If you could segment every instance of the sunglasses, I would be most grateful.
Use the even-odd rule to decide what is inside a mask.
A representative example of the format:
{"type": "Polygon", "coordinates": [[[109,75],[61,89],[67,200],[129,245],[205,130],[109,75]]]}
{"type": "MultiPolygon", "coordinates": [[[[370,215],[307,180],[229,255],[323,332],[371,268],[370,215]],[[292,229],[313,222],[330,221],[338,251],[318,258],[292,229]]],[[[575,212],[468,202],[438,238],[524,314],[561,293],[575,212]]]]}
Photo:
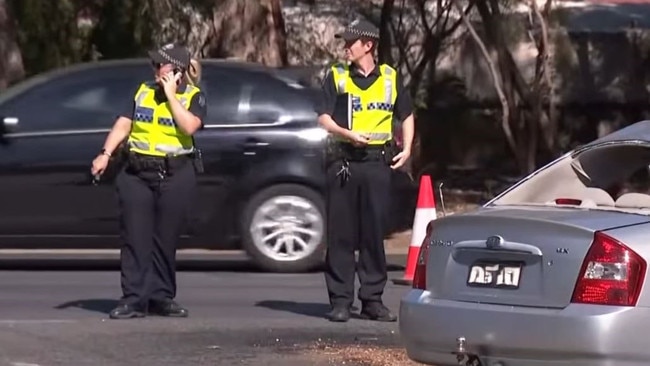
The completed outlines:
{"type": "MultiPolygon", "coordinates": [[[[167,63],[163,63],[155,62],[152,61],[151,63],[154,69],[155,68],[157,70],[168,64],[167,63]]],[[[183,71],[184,70],[176,66],[175,65],[173,71],[176,73],[182,73],[183,71]]]]}

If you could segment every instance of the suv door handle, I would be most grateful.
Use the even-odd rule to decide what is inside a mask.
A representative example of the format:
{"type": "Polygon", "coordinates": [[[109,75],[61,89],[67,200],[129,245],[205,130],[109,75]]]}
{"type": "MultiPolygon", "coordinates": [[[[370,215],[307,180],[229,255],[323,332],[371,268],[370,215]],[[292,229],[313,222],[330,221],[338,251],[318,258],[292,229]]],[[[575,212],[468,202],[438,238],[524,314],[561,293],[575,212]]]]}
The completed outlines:
{"type": "Polygon", "coordinates": [[[250,138],[245,140],[246,141],[242,144],[243,150],[243,154],[246,155],[256,155],[258,149],[266,147],[270,145],[268,142],[264,141],[254,138],[250,138]]]}
{"type": "Polygon", "coordinates": [[[255,139],[247,139],[243,144],[244,147],[247,148],[251,148],[264,147],[269,145],[269,143],[255,139]]]}

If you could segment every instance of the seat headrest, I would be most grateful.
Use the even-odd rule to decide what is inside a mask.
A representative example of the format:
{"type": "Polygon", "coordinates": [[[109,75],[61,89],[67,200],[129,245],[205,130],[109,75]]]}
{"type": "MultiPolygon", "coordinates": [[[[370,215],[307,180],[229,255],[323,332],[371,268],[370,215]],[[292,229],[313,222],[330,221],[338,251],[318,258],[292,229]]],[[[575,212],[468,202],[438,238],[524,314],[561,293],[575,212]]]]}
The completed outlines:
{"type": "Polygon", "coordinates": [[[596,205],[607,206],[615,206],[615,201],[613,197],[603,189],[591,187],[586,187],[583,192],[582,199],[589,200],[593,201],[596,205]]]}
{"type": "Polygon", "coordinates": [[[650,195],[634,192],[630,192],[632,193],[627,193],[620,196],[615,202],[615,206],[619,207],[634,208],[646,208],[650,209],[650,195]]]}

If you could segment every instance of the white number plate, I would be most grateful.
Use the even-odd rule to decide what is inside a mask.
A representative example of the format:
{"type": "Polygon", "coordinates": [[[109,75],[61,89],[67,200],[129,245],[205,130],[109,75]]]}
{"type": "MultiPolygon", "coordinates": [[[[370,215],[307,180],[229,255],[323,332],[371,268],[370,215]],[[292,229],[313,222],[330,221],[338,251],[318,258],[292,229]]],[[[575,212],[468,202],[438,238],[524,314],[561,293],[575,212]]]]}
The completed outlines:
{"type": "Polygon", "coordinates": [[[520,283],[521,269],[521,265],[515,264],[476,264],[470,267],[467,283],[470,286],[504,288],[518,288],[520,283]]]}

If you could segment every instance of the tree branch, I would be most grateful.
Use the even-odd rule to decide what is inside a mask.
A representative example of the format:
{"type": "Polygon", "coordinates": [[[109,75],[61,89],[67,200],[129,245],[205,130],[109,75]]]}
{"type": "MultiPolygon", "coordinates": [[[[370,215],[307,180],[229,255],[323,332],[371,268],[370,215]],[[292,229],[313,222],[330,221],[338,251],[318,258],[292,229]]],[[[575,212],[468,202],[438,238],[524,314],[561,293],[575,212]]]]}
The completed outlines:
{"type": "Polygon", "coordinates": [[[459,13],[461,19],[479,48],[483,56],[489,67],[495,89],[499,97],[502,109],[502,127],[508,144],[516,156],[518,153],[517,148],[509,122],[510,119],[508,102],[502,88],[500,77],[485,45],[466,15],[465,14],[460,4],[458,4],[457,0],[451,0],[454,6],[459,13]]]}
{"type": "Polygon", "coordinates": [[[550,44],[549,40],[547,19],[549,14],[552,0],[547,0],[544,9],[545,15],[542,15],[535,0],[531,0],[531,5],[533,13],[539,23],[541,31],[541,36],[538,45],[539,53],[538,58],[541,64],[540,77],[540,94],[538,97],[542,102],[544,98],[541,90],[543,84],[549,100],[548,113],[548,119],[540,118],[540,126],[545,137],[545,142],[549,150],[553,153],[555,152],[556,115],[555,110],[555,96],[551,74],[552,70],[552,66],[550,52],[550,44]]]}

